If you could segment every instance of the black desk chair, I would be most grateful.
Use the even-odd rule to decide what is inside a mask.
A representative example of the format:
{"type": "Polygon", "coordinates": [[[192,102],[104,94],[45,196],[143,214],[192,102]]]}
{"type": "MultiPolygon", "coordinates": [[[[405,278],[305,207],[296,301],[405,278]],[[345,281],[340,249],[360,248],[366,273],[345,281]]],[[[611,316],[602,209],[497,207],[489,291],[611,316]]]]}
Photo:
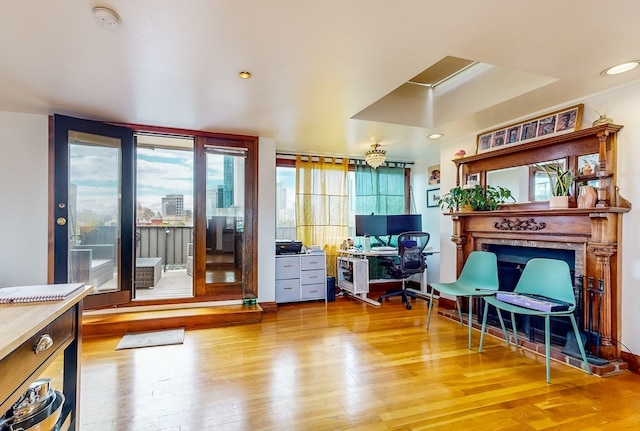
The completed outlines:
{"type": "Polygon", "coordinates": [[[426,268],[426,257],[423,253],[425,248],[428,243],[430,238],[430,234],[425,232],[412,231],[401,233],[398,237],[398,258],[384,256],[380,257],[381,261],[381,265],[387,267],[387,272],[393,279],[402,279],[402,286],[401,290],[384,294],[379,297],[377,301],[381,303],[383,299],[394,296],[400,296],[407,309],[412,309],[409,298],[413,299],[418,298],[427,300],[428,298],[407,290],[405,285],[408,278],[414,274],[422,274],[426,268]]]}

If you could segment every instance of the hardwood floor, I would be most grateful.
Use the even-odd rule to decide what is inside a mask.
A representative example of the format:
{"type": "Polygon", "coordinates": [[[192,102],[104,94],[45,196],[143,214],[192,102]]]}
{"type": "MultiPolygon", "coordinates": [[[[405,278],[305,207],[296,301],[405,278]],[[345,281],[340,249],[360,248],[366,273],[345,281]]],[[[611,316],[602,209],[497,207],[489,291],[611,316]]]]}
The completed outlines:
{"type": "MultiPolygon", "coordinates": [[[[378,309],[342,296],[331,303],[319,302],[281,305],[276,313],[265,314],[261,323],[187,331],[184,344],[115,351],[119,337],[85,339],[82,348],[81,430],[428,430],[434,429],[453,430],[611,430],[636,429],[640,421],[640,376],[629,372],[606,378],[592,376],[564,364],[552,363],[552,383],[546,384],[544,359],[506,346],[503,341],[489,336],[485,341],[486,351],[477,353],[478,331],[474,332],[474,350],[467,350],[467,328],[434,314],[429,332],[426,328],[426,303],[418,300],[409,312],[395,299],[378,309]]],[[[54,378],[54,386],[61,387],[60,363],[56,363],[44,374],[54,378]]]]}

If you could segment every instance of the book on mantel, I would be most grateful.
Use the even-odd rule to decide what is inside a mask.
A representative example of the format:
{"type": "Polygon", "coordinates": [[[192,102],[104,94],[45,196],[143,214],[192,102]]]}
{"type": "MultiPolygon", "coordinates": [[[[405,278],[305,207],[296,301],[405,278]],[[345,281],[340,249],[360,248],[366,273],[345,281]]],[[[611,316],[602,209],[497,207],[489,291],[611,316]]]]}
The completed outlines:
{"type": "Polygon", "coordinates": [[[79,283],[63,284],[40,285],[20,286],[0,288],[0,304],[27,303],[54,301],[63,300],[75,292],[83,288],[85,284],[79,283]]]}

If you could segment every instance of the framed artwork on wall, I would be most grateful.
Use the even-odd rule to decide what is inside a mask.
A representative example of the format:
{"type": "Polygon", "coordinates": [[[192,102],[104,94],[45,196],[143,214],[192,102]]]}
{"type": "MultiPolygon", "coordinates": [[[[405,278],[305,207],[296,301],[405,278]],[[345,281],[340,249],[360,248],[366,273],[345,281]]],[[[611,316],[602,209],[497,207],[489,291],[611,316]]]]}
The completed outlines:
{"type": "Polygon", "coordinates": [[[439,188],[437,189],[430,189],[426,191],[426,204],[427,208],[438,207],[438,202],[440,198],[440,190],[439,188]]]}
{"type": "Polygon", "coordinates": [[[440,184],[440,165],[436,165],[428,167],[428,184],[431,185],[440,184]]]}
{"type": "Polygon", "coordinates": [[[494,150],[508,146],[513,146],[556,135],[573,132],[580,129],[584,104],[580,104],[501,128],[482,133],[477,135],[476,150],[476,154],[494,150]]]}

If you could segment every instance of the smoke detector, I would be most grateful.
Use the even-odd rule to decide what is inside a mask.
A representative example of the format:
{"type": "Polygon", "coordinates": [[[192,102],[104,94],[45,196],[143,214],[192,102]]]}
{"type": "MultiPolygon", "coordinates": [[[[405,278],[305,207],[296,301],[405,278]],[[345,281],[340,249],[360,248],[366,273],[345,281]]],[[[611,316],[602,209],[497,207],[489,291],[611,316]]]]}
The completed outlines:
{"type": "Polygon", "coordinates": [[[92,11],[94,16],[94,20],[99,27],[111,31],[116,31],[119,27],[121,20],[118,14],[114,11],[108,8],[102,7],[95,7],[92,11]]]}

